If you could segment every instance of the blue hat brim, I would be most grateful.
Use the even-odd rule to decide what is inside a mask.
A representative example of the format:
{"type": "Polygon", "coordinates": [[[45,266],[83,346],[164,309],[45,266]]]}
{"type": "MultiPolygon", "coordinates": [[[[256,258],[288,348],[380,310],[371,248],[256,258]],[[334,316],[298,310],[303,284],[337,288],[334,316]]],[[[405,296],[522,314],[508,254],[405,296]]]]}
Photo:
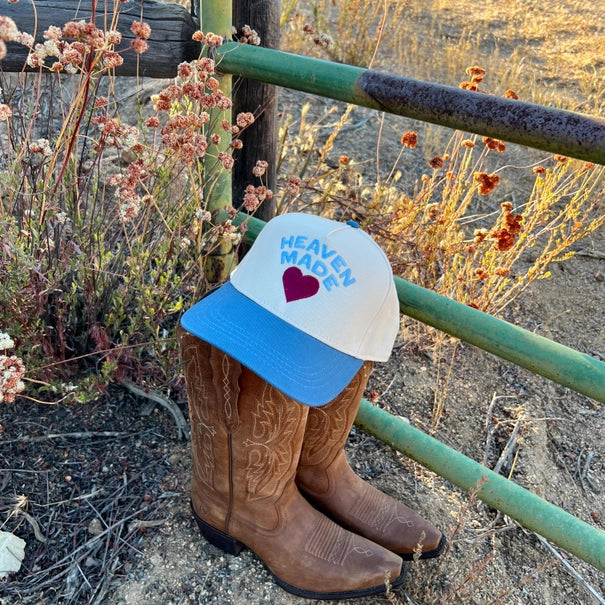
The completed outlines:
{"type": "Polygon", "coordinates": [[[182,316],[181,325],[187,331],[223,351],[251,370],[286,395],[303,404],[315,407],[324,405],[336,397],[349,383],[362,366],[363,361],[341,352],[321,342],[282,320],[239,292],[228,282],[193,306],[182,316]]]}

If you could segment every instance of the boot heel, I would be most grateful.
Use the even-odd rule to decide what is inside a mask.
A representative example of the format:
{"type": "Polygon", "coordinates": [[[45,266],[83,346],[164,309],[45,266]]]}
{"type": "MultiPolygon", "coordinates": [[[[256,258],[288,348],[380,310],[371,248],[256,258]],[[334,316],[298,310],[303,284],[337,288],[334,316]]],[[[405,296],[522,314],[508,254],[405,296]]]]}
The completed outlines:
{"type": "Polygon", "coordinates": [[[201,534],[209,543],[229,554],[236,556],[241,552],[245,545],[240,541],[217,529],[212,526],[199,517],[191,505],[193,514],[201,534]]]}

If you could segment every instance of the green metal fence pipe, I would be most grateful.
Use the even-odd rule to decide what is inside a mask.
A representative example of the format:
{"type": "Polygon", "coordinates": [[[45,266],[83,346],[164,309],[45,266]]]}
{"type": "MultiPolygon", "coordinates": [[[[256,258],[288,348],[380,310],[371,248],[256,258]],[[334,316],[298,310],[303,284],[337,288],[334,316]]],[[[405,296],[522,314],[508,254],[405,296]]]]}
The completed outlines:
{"type": "Polygon", "coordinates": [[[554,505],[442,443],[387,412],[363,400],[355,422],[364,430],[466,491],[476,488],[482,480],[486,480],[477,493],[477,497],[487,504],[501,511],[525,526],[599,569],[605,572],[605,532],[584,522],[554,505]]]}
{"type": "Polygon", "coordinates": [[[436,328],[558,383],[605,404],[605,363],[585,354],[436,293],[399,278],[394,277],[402,313],[436,328]]]}
{"type": "MultiPolygon", "coordinates": [[[[605,404],[605,363],[580,352],[436,293],[396,277],[395,279],[401,312],[500,357],[605,404]]],[[[240,213],[235,221],[239,224],[247,220],[246,242],[252,243],[265,224],[262,220],[240,213]]]]}
{"type": "Polygon", "coordinates": [[[392,113],[539,149],[605,165],[605,119],[521,101],[422,81],[377,71],[305,57],[265,48],[229,42],[217,49],[217,59],[220,69],[224,72],[392,113]]]}

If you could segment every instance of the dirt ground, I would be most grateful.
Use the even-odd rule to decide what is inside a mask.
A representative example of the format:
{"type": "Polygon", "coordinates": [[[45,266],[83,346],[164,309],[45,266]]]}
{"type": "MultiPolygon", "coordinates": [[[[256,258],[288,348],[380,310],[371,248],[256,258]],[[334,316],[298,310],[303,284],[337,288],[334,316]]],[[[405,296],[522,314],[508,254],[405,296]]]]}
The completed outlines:
{"type": "MultiPolygon", "coordinates": [[[[27,542],[22,570],[0,582],[0,602],[4,605],[34,604],[157,605],[205,604],[220,605],[301,605],[314,602],[290,595],[277,586],[256,555],[246,550],[236,558],[223,553],[200,538],[189,511],[190,445],[180,434],[173,416],[165,408],[119,387],[92,404],[44,406],[24,400],[0,407],[0,513],[5,531],[11,531],[27,542]],[[25,496],[28,503],[17,509],[18,497],[25,496]]],[[[605,530],[605,407],[592,400],[466,344],[445,344],[435,356],[417,347],[415,321],[406,318],[390,361],[376,366],[367,391],[378,405],[428,431],[436,400],[445,403],[435,438],[491,468],[501,462],[501,473],[600,530],[605,530]],[[511,456],[502,455],[509,444],[511,456]]],[[[392,603],[447,603],[532,605],[605,603],[605,576],[590,565],[552,545],[480,501],[472,502],[466,493],[355,427],[346,448],[351,464],[363,478],[422,513],[448,535],[451,548],[438,560],[409,563],[406,582],[389,597],[392,603]]],[[[538,282],[508,311],[507,320],[605,362],[605,233],[603,229],[576,247],[576,257],[551,267],[552,277],[538,282]]],[[[372,117],[340,144],[346,148],[376,136],[377,118],[372,117]]],[[[384,145],[396,147],[397,135],[408,122],[398,121],[385,134],[384,145]]],[[[390,602],[385,596],[343,602],[364,605],[390,602]]],[[[300,106],[301,96],[285,94],[282,103],[300,106]]],[[[184,396],[175,402],[184,416],[188,413],[184,396]]],[[[357,110],[352,122],[364,120],[366,110],[357,110]]]]}

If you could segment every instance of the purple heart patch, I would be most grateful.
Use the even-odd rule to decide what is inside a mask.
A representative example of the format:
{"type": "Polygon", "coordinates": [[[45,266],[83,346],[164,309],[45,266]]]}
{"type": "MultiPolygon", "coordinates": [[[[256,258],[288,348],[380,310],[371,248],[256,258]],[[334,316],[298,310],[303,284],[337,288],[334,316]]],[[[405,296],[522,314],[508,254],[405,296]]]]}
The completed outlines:
{"type": "Polygon", "coordinates": [[[319,290],[320,285],[318,280],[314,277],[310,275],[303,275],[301,270],[297,267],[290,267],[283,272],[282,281],[286,298],[286,302],[290,302],[311,297],[315,295],[319,290]]]}

